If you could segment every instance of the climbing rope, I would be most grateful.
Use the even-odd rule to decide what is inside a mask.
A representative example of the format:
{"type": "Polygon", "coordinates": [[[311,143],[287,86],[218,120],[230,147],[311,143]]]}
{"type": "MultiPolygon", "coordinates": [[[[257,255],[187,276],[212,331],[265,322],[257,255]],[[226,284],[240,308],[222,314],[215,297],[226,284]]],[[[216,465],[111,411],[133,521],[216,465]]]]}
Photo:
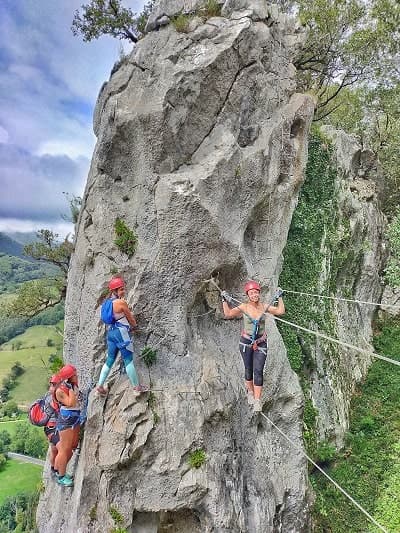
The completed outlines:
{"type": "Polygon", "coordinates": [[[387,304],[374,302],[365,301],[338,297],[334,297],[317,294],[302,292],[284,289],[283,289],[285,293],[297,294],[298,295],[334,300],[338,301],[355,303],[368,305],[393,308],[394,309],[400,309],[400,305],[387,304]]]}
{"type": "MultiPolygon", "coordinates": [[[[319,332],[314,331],[273,315],[271,315],[275,321],[277,320],[293,327],[329,341],[361,353],[364,353],[370,356],[393,364],[400,367],[400,362],[393,359],[376,353],[369,350],[364,349],[339,340],[319,332]]],[[[220,293],[222,292],[218,285],[212,277],[210,280],[205,280],[212,283],[216,286],[220,293]]],[[[239,304],[244,303],[239,300],[233,297],[232,296],[232,300],[239,304]]],[[[264,312],[263,315],[267,316],[267,312],[264,312]]]]}
{"type": "Polygon", "coordinates": [[[343,346],[358,352],[367,354],[372,357],[391,363],[395,365],[400,366],[400,361],[395,360],[391,358],[378,354],[369,350],[364,349],[339,340],[319,332],[316,332],[307,328],[298,325],[294,323],[281,318],[276,316],[273,317],[273,318],[288,325],[329,341],[343,346]]]}
{"type": "Polygon", "coordinates": [[[260,414],[301,454],[306,457],[309,462],[330,481],[333,485],[357,507],[371,522],[383,532],[388,533],[388,531],[373,518],[365,509],[330,476],[316,463],[289,437],[268,417],[262,412],[260,414]]]}

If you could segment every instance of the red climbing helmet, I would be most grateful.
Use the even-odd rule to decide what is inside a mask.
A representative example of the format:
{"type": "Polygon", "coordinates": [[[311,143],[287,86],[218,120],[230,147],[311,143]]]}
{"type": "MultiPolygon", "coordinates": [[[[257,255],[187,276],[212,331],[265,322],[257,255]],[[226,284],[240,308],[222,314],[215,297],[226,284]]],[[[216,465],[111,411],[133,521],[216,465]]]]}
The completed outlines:
{"type": "Polygon", "coordinates": [[[112,279],[111,279],[108,285],[108,288],[112,291],[113,291],[125,286],[125,284],[124,280],[120,277],[116,277],[112,279]]]}
{"type": "Polygon", "coordinates": [[[61,369],[56,375],[56,382],[59,382],[70,379],[71,377],[75,375],[77,371],[75,366],[68,364],[61,368],[61,369]]]}
{"type": "Polygon", "coordinates": [[[250,280],[245,284],[244,289],[245,293],[247,294],[249,290],[254,289],[261,291],[261,287],[257,282],[253,280],[250,280]]]}

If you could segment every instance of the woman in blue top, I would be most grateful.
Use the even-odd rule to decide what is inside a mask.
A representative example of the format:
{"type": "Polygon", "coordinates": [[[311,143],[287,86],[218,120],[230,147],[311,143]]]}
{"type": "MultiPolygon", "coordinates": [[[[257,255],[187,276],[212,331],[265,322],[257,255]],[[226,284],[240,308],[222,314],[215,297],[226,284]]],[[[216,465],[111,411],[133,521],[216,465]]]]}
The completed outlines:
{"type": "Polygon", "coordinates": [[[269,313],[273,315],[283,315],[285,312],[285,308],[282,298],[282,291],[278,290],[277,306],[271,306],[271,305],[260,301],[260,295],[261,287],[256,281],[250,280],[245,285],[244,289],[249,301],[231,309],[226,300],[230,301],[231,297],[225,292],[222,293],[223,301],[223,308],[224,316],[229,319],[243,317],[243,328],[239,345],[245,368],[245,383],[247,391],[248,403],[253,406],[255,412],[260,412],[262,409],[261,401],[263,381],[263,371],[267,355],[267,334],[265,328],[265,313],[269,313]]]}
{"type": "Polygon", "coordinates": [[[139,394],[148,390],[146,386],[140,385],[133,361],[134,353],[132,339],[130,334],[137,324],[134,316],[130,310],[124,298],[125,294],[125,284],[122,278],[117,277],[110,280],[108,285],[110,292],[110,296],[112,300],[113,314],[116,323],[108,326],[107,337],[107,341],[108,353],[106,361],[102,368],[96,390],[101,395],[105,396],[109,391],[104,384],[119,351],[123,359],[127,375],[134,388],[135,393],[139,394]]]}

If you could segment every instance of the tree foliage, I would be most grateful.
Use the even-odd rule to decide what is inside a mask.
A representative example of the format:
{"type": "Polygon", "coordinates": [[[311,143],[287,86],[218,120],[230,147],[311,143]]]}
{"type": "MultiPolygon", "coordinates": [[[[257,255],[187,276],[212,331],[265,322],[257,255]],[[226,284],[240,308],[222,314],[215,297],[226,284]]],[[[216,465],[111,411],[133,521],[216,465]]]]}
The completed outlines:
{"type": "Polygon", "coordinates": [[[88,4],[81,6],[81,11],[77,10],[75,12],[71,28],[74,35],[82,35],[83,40],[86,42],[97,39],[103,35],[109,35],[116,38],[136,43],[140,37],[144,34],[147,20],[155,4],[155,0],[150,0],[145,4],[141,13],[136,17],[132,10],[123,6],[121,0],[91,0],[88,4]]]}
{"type": "Polygon", "coordinates": [[[32,317],[51,307],[54,307],[65,299],[67,280],[67,276],[70,260],[73,250],[73,243],[66,237],[61,243],[58,239],[59,235],[47,229],[43,229],[38,232],[39,241],[28,245],[24,247],[24,253],[39,261],[43,261],[57,266],[60,273],[53,278],[45,278],[33,280],[22,284],[18,289],[14,298],[10,299],[9,303],[5,306],[8,316],[13,317],[23,316],[24,317],[32,317]]]}
{"type": "Polygon", "coordinates": [[[318,99],[316,119],[321,119],[337,106],[336,96],[346,87],[357,86],[371,87],[383,83],[387,86],[397,83],[399,72],[400,44],[399,36],[400,4],[395,0],[335,0],[299,0],[291,3],[291,9],[298,14],[300,20],[308,29],[308,35],[305,45],[295,63],[299,73],[299,87],[303,90],[312,90],[318,99]]]}
{"type": "Polygon", "coordinates": [[[76,10],[74,16],[71,29],[75,36],[81,34],[85,43],[107,34],[120,39],[126,39],[134,43],[138,40],[137,32],[134,22],[134,14],[131,9],[122,7],[120,0],[91,0],[89,4],[80,6],[82,11],[76,10]]]}
{"type": "Polygon", "coordinates": [[[59,239],[59,235],[47,229],[41,229],[37,234],[40,241],[24,246],[24,252],[25,254],[37,260],[51,263],[59,267],[64,274],[67,274],[71,255],[73,250],[73,243],[68,240],[68,235],[60,244],[59,239]]]}

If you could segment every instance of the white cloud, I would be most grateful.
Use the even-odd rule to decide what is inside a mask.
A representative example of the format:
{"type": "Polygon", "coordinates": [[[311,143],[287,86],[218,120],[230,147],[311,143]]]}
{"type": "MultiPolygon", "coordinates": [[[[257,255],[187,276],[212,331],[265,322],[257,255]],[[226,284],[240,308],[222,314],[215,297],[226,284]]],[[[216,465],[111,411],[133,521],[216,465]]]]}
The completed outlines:
{"type": "Polygon", "coordinates": [[[46,220],[41,221],[33,220],[22,220],[15,218],[6,218],[4,219],[0,219],[0,232],[10,233],[19,232],[25,233],[28,232],[37,231],[41,229],[49,229],[58,234],[63,238],[67,235],[74,233],[74,226],[72,223],[64,222],[50,222],[46,220]]]}
{"type": "MultiPolygon", "coordinates": [[[[0,197],[0,231],[3,223],[10,225],[13,231],[39,227],[35,220],[48,227],[50,221],[55,224],[60,214],[69,211],[61,191],[67,191],[78,195],[82,194],[95,141],[92,129],[92,115],[97,95],[103,82],[108,79],[113,65],[118,58],[120,42],[109,37],[103,37],[91,43],[85,43],[79,38],[73,36],[70,28],[74,13],[82,4],[84,0],[25,0],[18,2],[14,0],[0,0],[0,177],[3,193],[0,197]]],[[[124,4],[138,13],[142,8],[145,0],[124,0],[124,4]]]]}

